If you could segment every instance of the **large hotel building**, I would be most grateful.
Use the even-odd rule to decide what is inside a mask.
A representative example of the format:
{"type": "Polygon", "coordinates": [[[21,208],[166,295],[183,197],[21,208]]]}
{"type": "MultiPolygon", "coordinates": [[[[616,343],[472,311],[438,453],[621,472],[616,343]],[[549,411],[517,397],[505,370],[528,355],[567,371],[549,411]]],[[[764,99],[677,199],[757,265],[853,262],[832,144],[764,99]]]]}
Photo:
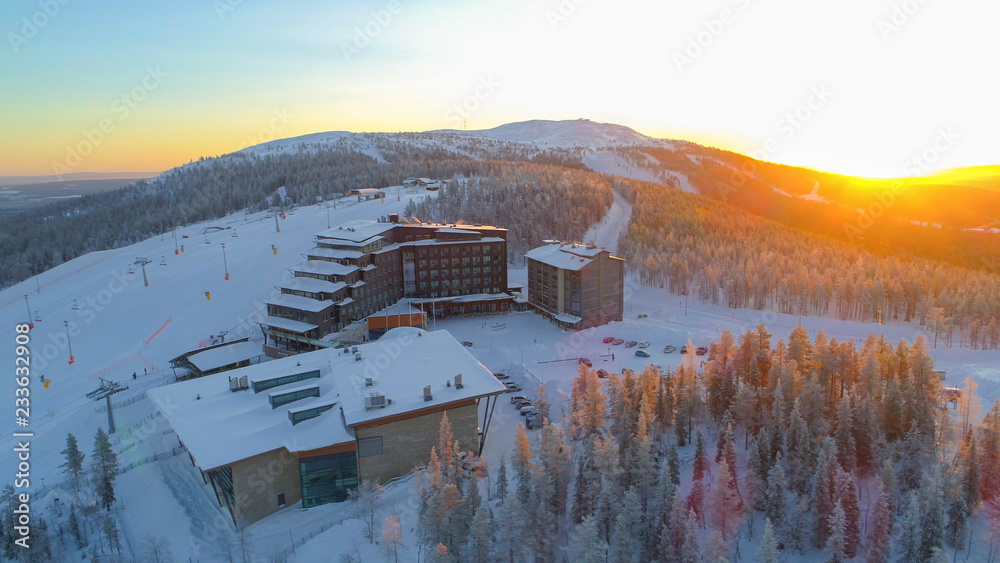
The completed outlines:
{"type": "Polygon", "coordinates": [[[274,357],[331,346],[324,338],[404,298],[436,318],[455,314],[494,313],[508,310],[512,299],[507,293],[507,229],[481,225],[404,223],[395,215],[390,215],[385,222],[359,222],[316,233],[316,247],[305,254],[306,260],[293,269],[294,277],[278,285],[279,293],[266,301],[267,315],[261,324],[266,339],[265,352],[274,357]]]}

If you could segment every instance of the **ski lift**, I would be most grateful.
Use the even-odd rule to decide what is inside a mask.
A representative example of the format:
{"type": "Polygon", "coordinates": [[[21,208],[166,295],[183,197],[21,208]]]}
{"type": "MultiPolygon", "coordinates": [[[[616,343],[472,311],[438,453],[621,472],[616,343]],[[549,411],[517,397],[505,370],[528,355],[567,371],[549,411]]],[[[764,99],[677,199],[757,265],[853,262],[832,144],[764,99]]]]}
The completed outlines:
{"type": "Polygon", "coordinates": [[[42,320],[39,315],[38,311],[36,309],[35,314],[35,322],[42,322],[42,320]]]}
{"type": "Polygon", "coordinates": [[[167,264],[165,260],[165,256],[163,257],[161,257],[160,265],[166,266],[167,264]]]}
{"type": "Polygon", "coordinates": [[[238,235],[236,231],[234,231],[231,235],[231,237],[236,238],[238,238],[238,235]]]}
{"type": "Polygon", "coordinates": [[[72,308],[74,310],[80,310],[80,308],[78,304],[76,299],[74,299],[74,302],[72,308]]]}
{"type": "Polygon", "coordinates": [[[133,275],[135,274],[135,271],[131,264],[130,266],[129,264],[128,273],[128,274],[133,275]]]}

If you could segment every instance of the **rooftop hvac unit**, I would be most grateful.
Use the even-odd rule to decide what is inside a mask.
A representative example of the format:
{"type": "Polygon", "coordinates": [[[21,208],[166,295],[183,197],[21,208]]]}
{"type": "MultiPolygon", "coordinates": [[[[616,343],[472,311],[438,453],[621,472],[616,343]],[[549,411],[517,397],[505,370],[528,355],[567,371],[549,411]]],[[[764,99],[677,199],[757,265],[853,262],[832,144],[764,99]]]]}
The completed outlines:
{"type": "Polygon", "coordinates": [[[362,356],[360,353],[356,352],[354,354],[355,361],[362,361],[362,356]]]}
{"type": "Polygon", "coordinates": [[[433,400],[433,394],[432,396],[431,386],[427,385],[423,390],[424,402],[433,400]]]}
{"type": "Polygon", "coordinates": [[[457,389],[461,389],[464,387],[462,374],[457,374],[454,379],[455,387],[457,389]]]}
{"type": "Polygon", "coordinates": [[[365,408],[367,410],[377,408],[382,408],[386,406],[387,400],[385,396],[380,393],[373,393],[365,397],[364,396],[365,408]]]}
{"type": "Polygon", "coordinates": [[[231,378],[230,377],[229,382],[230,391],[235,392],[239,390],[239,379],[237,378],[231,378]]]}
{"type": "Polygon", "coordinates": [[[240,378],[239,383],[239,388],[242,390],[247,390],[250,388],[249,383],[248,376],[245,375],[240,378]]]}
{"type": "Polygon", "coordinates": [[[372,387],[373,385],[373,379],[370,377],[366,377],[365,380],[365,387],[372,387]]]}
{"type": "Polygon", "coordinates": [[[357,346],[353,346],[351,349],[351,352],[357,354],[358,352],[358,348],[357,346]]]}

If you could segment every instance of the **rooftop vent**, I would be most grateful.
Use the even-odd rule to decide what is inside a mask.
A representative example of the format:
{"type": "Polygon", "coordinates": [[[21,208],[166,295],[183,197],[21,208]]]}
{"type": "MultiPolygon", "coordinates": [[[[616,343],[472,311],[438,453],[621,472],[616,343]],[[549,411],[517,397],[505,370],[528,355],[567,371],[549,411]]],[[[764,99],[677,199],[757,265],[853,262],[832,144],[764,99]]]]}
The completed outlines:
{"type": "Polygon", "coordinates": [[[239,390],[239,379],[237,378],[231,378],[233,377],[229,378],[229,383],[230,391],[235,392],[239,390]]]}
{"type": "Polygon", "coordinates": [[[383,394],[375,392],[370,394],[364,398],[365,409],[368,410],[376,408],[384,408],[387,403],[387,399],[383,394]]]}
{"type": "Polygon", "coordinates": [[[373,385],[373,379],[370,377],[366,377],[365,380],[365,387],[372,387],[373,385]]]}
{"type": "Polygon", "coordinates": [[[248,376],[243,375],[245,376],[240,377],[239,384],[239,389],[242,390],[249,390],[250,387],[248,377],[248,376]]]}
{"type": "Polygon", "coordinates": [[[423,392],[424,400],[425,402],[433,400],[433,394],[432,396],[431,386],[427,385],[429,386],[424,387],[423,392]]]}
{"type": "Polygon", "coordinates": [[[361,353],[357,352],[355,352],[354,355],[355,361],[362,361],[362,357],[361,353]]]}
{"type": "Polygon", "coordinates": [[[463,382],[463,378],[462,374],[457,374],[454,379],[455,387],[457,389],[461,389],[464,387],[463,382]]]}

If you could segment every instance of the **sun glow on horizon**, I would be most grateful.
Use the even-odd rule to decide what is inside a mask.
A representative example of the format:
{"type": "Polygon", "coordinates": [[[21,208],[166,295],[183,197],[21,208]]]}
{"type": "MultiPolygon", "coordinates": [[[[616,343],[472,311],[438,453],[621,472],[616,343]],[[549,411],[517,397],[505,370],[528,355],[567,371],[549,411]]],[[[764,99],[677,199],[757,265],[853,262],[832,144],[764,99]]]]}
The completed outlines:
{"type": "MultiPolygon", "coordinates": [[[[1000,39],[990,25],[1000,17],[1000,4],[983,0],[957,5],[927,3],[903,22],[892,22],[892,8],[858,0],[812,6],[791,0],[729,0],[720,6],[657,4],[634,0],[610,4],[534,0],[526,4],[507,0],[473,5],[447,0],[417,4],[354,3],[307,0],[299,7],[244,3],[220,15],[201,5],[143,6],[123,11],[100,6],[61,12],[46,28],[0,60],[0,93],[9,108],[0,117],[0,176],[53,173],[53,163],[62,163],[78,173],[165,170],[199,158],[229,153],[266,140],[330,131],[423,131],[448,128],[483,129],[527,119],[585,119],[625,125],[650,136],[686,140],[778,163],[867,178],[924,176],[945,169],[996,163],[1000,89],[1000,39]],[[103,122],[109,130],[78,160],[68,153],[95,137],[103,122]],[[163,75],[158,83],[145,78],[150,68],[163,75]],[[185,28],[184,43],[175,41],[178,26],[185,28]],[[83,44],[87,55],[67,55],[83,44]]],[[[5,4],[0,11],[12,23],[30,15],[31,6],[5,4]]]]}

